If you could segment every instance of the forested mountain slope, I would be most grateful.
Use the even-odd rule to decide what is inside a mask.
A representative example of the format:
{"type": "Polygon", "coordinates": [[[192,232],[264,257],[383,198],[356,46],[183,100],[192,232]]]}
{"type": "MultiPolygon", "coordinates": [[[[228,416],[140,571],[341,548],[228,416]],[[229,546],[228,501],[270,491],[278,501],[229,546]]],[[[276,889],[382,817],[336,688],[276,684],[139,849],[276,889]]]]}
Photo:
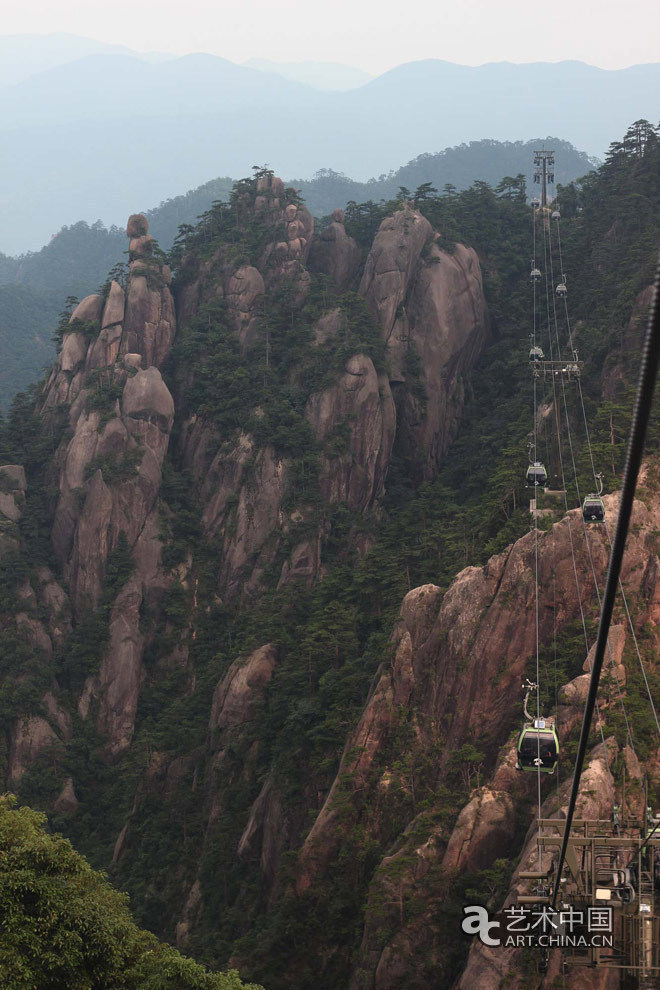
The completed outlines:
{"type": "MultiPolygon", "coordinates": [[[[315,232],[312,216],[295,191],[265,170],[235,185],[229,205],[217,204],[163,257],[140,214],[129,218],[129,266],[62,320],[57,364],[32,395],[16,399],[2,437],[2,636],[0,711],[6,742],[5,782],[22,800],[48,811],[53,824],[130,895],[139,922],[207,963],[232,966],[271,989],[450,985],[464,970],[468,946],[457,938],[464,898],[504,893],[533,814],[529,791],[512,771],[511,733],[520,720],[519,686],[532,652],[529,514],[523,484],[533,412],[529,367],[531,210],[514,184],[496,194],[485,182],[446,198],[424,187],[391,203],[354,205],[315,232]]],[[[616,488],[628,425],[638,329],[660,234],[660,148],[655,130],[645,127],[636,142],[615,147],[598,173],[561,192],[563,248],[592,439],[608,492],[616,488]]],[[[655,649],[657,484],[653,461],[640,497],[624,582],[634,595],[637,635],[648,659],[655,649]]],[[[567,576],[568,516],[555,510],[540,538],[542,569],[557,555],[561,606],[556,623],[559,685],[581,674],[586,646],[576,631],[578,598],[567,576]]],[[[562,719],[567,753],[580,712],[569,689],[562,719]]],[[[588,453],[581,434],[574,449],[581,491],[589,482],[588,453]]],[[[593,773],[605,808],[611,771],[592,753],[593,773]]],[[[625,740],[621,718],[612,706],[606,724],[618,748],[625,740]]],[[[639,684],[630,670],[625,690],[643,718],[639,684]]],[[[607,563],[601,536],[593,548],[598,576],[607,563]]],[[[470,958],[464,986],[476,970],[490,962],[470,958]]],[[[584,590],[591,626],[596,592],[584,590]]],[[[585,576],[589,561],[583,548],[576,565],[585,576]]]]}
{"type": "MultiPolygon", "coordinates": [[[[46,363],[53,357],[49,333],[66,297],[82,298],[104,283],[108,270],[125,257],[125,233],[116,227],[106,227],[99,220],[91,225],[81,221],[61,229],[41,250],[13,258],[0,255],[0,368],[0,406],[7,407],[13,395],[39,378],[46,363]]],[[[447,185],[446,194],[469,187],[474,180],[487,181],[496,187],[502,177],[525,175],[529,188],[532,181],[532,152],[536,142],[509,142],[481,141],[422,156],[386,176],[363,184],[326,169],[309,180],[296,180],[291,183],[300,191],[310,211],[318,218],[329,216],[335,208],[346,206],[349,201],[388,200],[397,195],[402,185],[414,189],[428,181],[440,191],[447,185]]],[[[164,250],[170,250],[181,224],[193,224],[216,201],[227,200],[234,181],[222,176],[146,212],[152,234],[164,250]]],[[[567,182],[587,173],[597,163],[565,141],[547,138],[558,154],[557,182],[567,182]]]]}

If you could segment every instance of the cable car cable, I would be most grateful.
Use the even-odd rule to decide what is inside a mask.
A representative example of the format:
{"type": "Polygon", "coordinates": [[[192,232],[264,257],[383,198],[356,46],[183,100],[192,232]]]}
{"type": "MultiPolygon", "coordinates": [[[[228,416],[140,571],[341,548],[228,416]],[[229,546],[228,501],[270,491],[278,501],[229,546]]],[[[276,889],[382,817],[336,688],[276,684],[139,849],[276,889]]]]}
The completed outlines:
{"type": "MultiPolygon", "coordinates": [[[[577,598],[579,606],[587,659],[589,659],[590,647],[582,598],[582,589],[577,570],[577,564],[569,508],[562,450],[560,421],[555,376],[552,375],[553,402],[558,440],[558,455],[563,496],[572,562],[577,598]]],[[[603,721],[596,701],[597,722],[600,732],[603,745],[605,745],[605,741],[603,729],[603,721]]],[[[549,322],[549,304],[546,280],[546,300],[549,322]]],[[[552,335],[550,334],[550,346],[552,358],[552,335]]]]}
{"type": "MultiPolygon", "coordinates": [[[[541,717],[540,712],[540,692],[539,645],[539,590],[538,567],[538,492],[535,488],[534,514],[533,518],[534,528],[535,572],[535,630],[536,680],[537,728],[540,728],[541,717]]],[[[536,735],[537,749],[536,765],[537,773],[538,835],[542,835],[540,825],[542,804],[541,779],[541,736],[539,730],[536,735]]],[[[533,378],[533,422],[534,462],[537,462],[537,375],[534,371],[533,378]]],[[[536,348],[536,325],[537,319],[536,279],[533,278],[533,312],[534,346],[536,348]]],[[[536,210],[533,210],[533,268],[536,269],[536,210]]],[[[538,853],[538,866],[540,872],[542,865],[542,852],[539,844],[538,853]]]]}
{"type": "MultiPolygon", "coordinates": [[[[562,374],[561,379],[562,395],[567,437],[574,476],[578,505],[582,504],[577,468],[570,425],[570,420],[564,379],[562,374]]],[[[607,646],[608,654],[627,731],[629,743],[633,753],[636,755],[632,732],[625,705],[622,689],[617,673],[611,646],[608,639],[607,646]]],[[[599,609],[601,604],[601,597],[585,520],[582,513],[582,525],[584,538],[599,609]]],[[[544,225],[544,256],[547,270],[549,268],[551,285],[554,280],[552,256],[551,230],[548,224],[547,237],[544,225]]],[[[555,334],[558,352],[560,352],[560,346],[555,296],[552,295],[555,334]]],[[[548,319],[550,324],[550,309],[548,283],[546,278],[546,298],[548,313],[548,319]]]]}
{"type": "Polygon", "coordinates": [[[648,321],[625,467],[619,514],[610,556],[605,591],[603,597],[591,677],[585,707],[565,825],[556,872],[551,907],[555,911],[560,888],[560,882],[575,810],[598,688],[630,521],[637,482],[651,410],[660,356],[660,310],[658,306],[658,294],[660,283],[660,263],[657,269],[652,303],[648,321]]]}
{"type": "MultiPolygon", "coordinates": [[[[656,710],[633,623],[624,589],[620,581],[620,590],[636,653],[658,733],[660,740],[660,721],[656,710]]],[[[578,378],[578,386],[588,448],[594,481],[597,478],[583,394],[580,381],[578,378]]],[[[570,321],[568,311],[567,299],[564,297],[565,312],[570,344],[573,350],[570,321]]],[[[560,227],[557,220],[557,239],[560,263],[563,268],[560,227]]],[[[607,520],[603,520],[608,543],[611,549],[611,538],[607,520]]]]}
{"type": "MultiPolygon", "coordinates": [[[[619,580],[619,586],[636,654],[660,741],[660,723],[647,676],[623,584],[619,580]]],[[[594,480],[597,484],[597,478],[583,393],[580,378],[577,382],[588,450],[594,480]]],[[[564,303],[566,322],[571,350],[575,353],[573,344],[567,300],[564,295],[564,303]]],[[[561,267],[563,272],[563,265],[559,224],[557,220],[557,241],[561,267]]],[[[603,519],[603,523],[608,545],[611,551],[611,538],[607,520],[603,519]]],[[[552,253],[550,249],[550,258],[552,267],[552,253]]],[[[585,524],[585,539],[588,543],[585,524]]],[[[617,686],[621,692],[617,676],[617,686]]],[[[600,596],[597,589],[598,598],[600,603],[600,596]]],[[[611,659],[611,648],[608,644],[611,659]]],[[[576,474],[576,488],[577,486],[577,472],[576,474]]],[[[635,753],[634,746],[631,747],[635,753]]]]}

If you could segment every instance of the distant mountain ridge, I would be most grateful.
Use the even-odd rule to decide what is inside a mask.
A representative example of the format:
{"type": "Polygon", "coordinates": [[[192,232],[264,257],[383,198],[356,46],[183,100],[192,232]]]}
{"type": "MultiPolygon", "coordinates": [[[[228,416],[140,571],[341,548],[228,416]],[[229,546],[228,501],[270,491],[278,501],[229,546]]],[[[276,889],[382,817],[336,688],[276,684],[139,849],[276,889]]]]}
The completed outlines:
{"type": "Polygon", "coordinates": [[[307,84],[211,55],[191,55],[153,63],[131,54],[89,54],[74,65],[57,66],[0,91],[4,107],[0,121],[0,145],[8,150],[1,158],[0,250],[11,254],[38,247],[73,216],[109,224],[123,222],[127,202],[152,203],[172,197],[181,188],[196,188],[214,174],[245,175],[253,164],[267,162],[281,175],[310,175],[327,166],[363,182],[427,151],[484,138],[508,141],[543,133],[559,134],[590,155],[601,155],[614,137],[640,116],[656,121],[660,104],[660,63],[607,72],[578,62],[514,64],[500,62],[473,68],[435,60],[404,64],[348,92],[322,92],[307,84]]]}
{"type": "Polygon", "coordinates": [[[293,62],[279,62],[268,59],[258,58],[252,58],[243,63],[248,67],[277,74],[292,80],[304,83],[320,90],[349,90],[365,84],[374,77],[362,69],[335,62],[320,62],[309,60],[293,62]]]}
{"type": "Polygon", "coordinates": [[[105,43],[97,40],[68,33],[54,33],[43,35],[33,34],[8,35],[0,36],[0,86],[10,85],[20,82],[37,73],[66,64],[93,54],[108,53],[130,54],[147,61],[160,60],[171,56],[158,52],[138,53],[126,46],[105,43]]]}

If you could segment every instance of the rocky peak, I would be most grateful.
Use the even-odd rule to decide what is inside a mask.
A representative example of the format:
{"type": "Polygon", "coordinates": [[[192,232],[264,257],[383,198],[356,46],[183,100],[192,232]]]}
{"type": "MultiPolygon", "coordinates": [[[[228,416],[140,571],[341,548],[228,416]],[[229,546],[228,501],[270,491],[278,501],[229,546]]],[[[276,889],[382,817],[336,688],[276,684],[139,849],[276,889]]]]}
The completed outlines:
{"type": "Polygon", "coordinates": [[[423,477],[432,477],[456,433],[464,401],[463,375],[476,363],[488,338],[489,324],[478,257],[473,249],[458,244],[452,254],[441,249],[430,223],[409,204],[382,222],[367,258],[359,290],[380,325],[388,347],[391,381],[397,403],[398,435],[404,448],[417,452],[411,460],[411,468],[423,477]],[[415,384],[422,386],[426,398],[421,402],[415,384]]]}
{"type": "Polygon", "coordinates": [[[356,241],[346,233],[344,222],[344,210],[338,209],[333,211],[331,223],[322,229],[313,243],[309,257],[309,271],[327,275],[339,293],[356,287],[362,256],[362,252],[356,241]]]}
{"type": "Polygon", "coordinates": [[[125,356],[138,354],[143,369],[152,365],[161,368],[169,354],[176,330],[174,303],[170,290],[171,274],[169,267],[161,262],[155,254],[155,241],[148,233],[148,222],[144,216],[137,214],[130,217],[127,228],[129,239],[129,270],[125,289],[115,280],[110,281],[105,296],[97,293],[85,297],[72,312],[69,323],[71,329],[64,333],[60,350],[44,392],[43,410],[74,403],[82,391],[90,386],[103,369],[122,372],[125,356]]]}

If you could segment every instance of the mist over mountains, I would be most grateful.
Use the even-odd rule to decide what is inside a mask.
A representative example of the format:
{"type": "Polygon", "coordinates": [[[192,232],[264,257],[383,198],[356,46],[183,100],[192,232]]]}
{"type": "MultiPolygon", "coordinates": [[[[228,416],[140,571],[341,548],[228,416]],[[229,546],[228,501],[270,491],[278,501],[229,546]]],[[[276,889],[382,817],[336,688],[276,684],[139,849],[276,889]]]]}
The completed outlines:
{"type": "Polygon", "coordinates": [[[660,104],[660,64],[650,64],[609,72],[577,62],[514,64],[500,62],[472,68],[432,59],[404,64],[354,89],[326,91],[283,75],[205,54],[153,60],[131,53],[101,51],[1,86],[0,145],[0,250],[10,254],[38,248],[72,218],[121,224],[128,208],[145,209],[186,189],[200,186],[216,174],[239,176],[265,161],[281,175],[308,176],[327,168],[362,181],[387,173],[416,156],[455,144],[487,138],[509,141],[544,133],[558,134],[591,155],[601,155],[612,139],[637,117],[657,118],[660,104]]]}
{"type": "MultiPolygon", "coordinates": [[[[38,378],[53,354],[52,331],[65,298],[72,295],[82,298],[105,282],[107,272],[125,256],[125,233],[119,226],[105,226],[99,221],[91,224],[72,218],[41,250],[13,258],[0,253],[0,408],[6,408],[14,394],[38,378]]],[[[502,177],[524,174],[530,187],[533,179],[530,172],[534,147],[540,144],[556,149],[556,182],[565,184],[589,172],[596,162],[559,138],[548,137],[526,142],[497,142],[485,140],[420,156],[388,174],[365,183],[325,168],[310,179],[288,180],[300,192],[312,213],[320,219],[352,200],[360,203],[386,201],[396,198],[401,186],[413,191],[424,183],[430,183],[441,192],[447,183],[459,190],[468,188],[475,180],[486,181],[496,188],[502,177]]],[[[147,211],[150,229],[162,248],[169,251],[181,224],[191,224],[217,200],[228,201],[234,180],[224,175],[170,199],[147,211]]],[[[130,200],[123,205],[127,213],[135,204],[130,200]]]]}

